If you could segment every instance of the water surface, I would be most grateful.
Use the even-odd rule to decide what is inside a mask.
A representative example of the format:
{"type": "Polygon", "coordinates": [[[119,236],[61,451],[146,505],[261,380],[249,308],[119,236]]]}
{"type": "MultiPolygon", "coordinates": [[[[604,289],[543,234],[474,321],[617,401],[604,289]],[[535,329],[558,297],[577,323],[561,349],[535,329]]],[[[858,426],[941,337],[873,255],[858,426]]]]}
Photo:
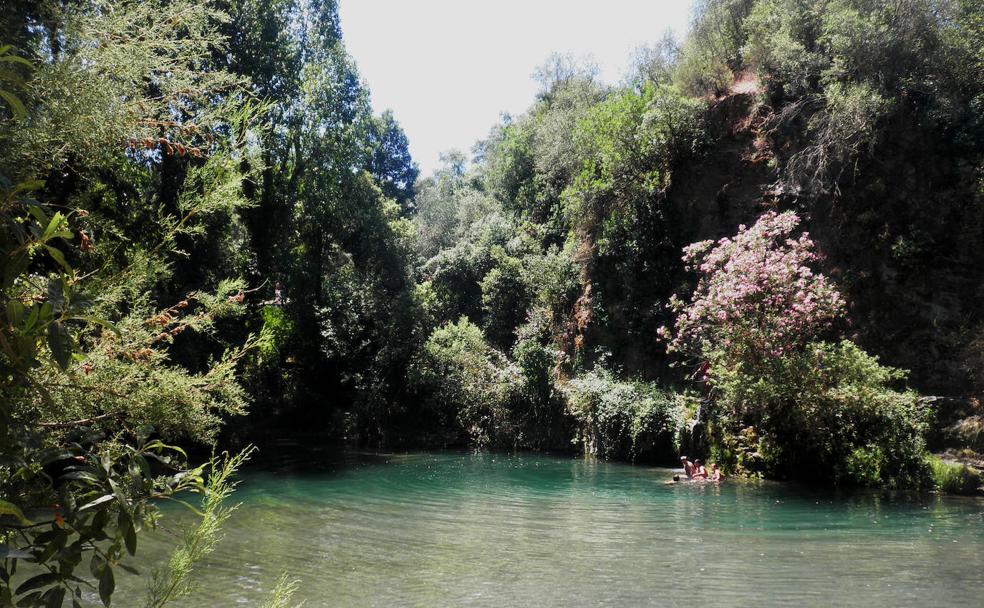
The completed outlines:
{"type": "MultiPolygon", "coordinates": [[[[421,453],[405,455],[352,455],[316,473],[276,469],[246,473],[236,498],[244,503],[225,527],[225,538],[198,576],[202,589],[186,606],[259,606],[283,570],[302,580],[296,598],[309,607],[476,606],[789,606],[861,605],[866,606],[982,606],[984,596],[984,500],[926,495],[892,497],[873,493],[838,494],[777,483],[666,484],[671,470],[585,460],[533,455],[421,453]]],[[[166,557],[170,539],[163,532],[141,535],[140,564],[143,571],[166,557]]],[[[138,605],[144,581],[120,572],[114,606],[138,605]]],[[[171,528],[188,515],[169,508],[165,524],[171,528]]]]}

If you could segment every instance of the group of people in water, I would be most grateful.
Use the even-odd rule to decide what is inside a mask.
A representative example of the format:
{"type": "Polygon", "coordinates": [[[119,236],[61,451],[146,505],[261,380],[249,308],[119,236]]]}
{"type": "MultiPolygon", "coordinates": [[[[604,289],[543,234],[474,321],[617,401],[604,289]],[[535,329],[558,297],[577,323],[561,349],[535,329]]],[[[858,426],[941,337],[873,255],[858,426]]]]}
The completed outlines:
{"type": "MultiPolygon", "coordinates": [[[[696,481],[720,481],[723,476],[717,464],[712,462],[709,472],[700,459],[696,459],[691,462],[687,456],[681,456],[681,463],[683,466],[684,472],[689,480],[696,481]]],[[[679,482],[681,479],[681,475],[674,475],[673,482],[679,482]]]]}

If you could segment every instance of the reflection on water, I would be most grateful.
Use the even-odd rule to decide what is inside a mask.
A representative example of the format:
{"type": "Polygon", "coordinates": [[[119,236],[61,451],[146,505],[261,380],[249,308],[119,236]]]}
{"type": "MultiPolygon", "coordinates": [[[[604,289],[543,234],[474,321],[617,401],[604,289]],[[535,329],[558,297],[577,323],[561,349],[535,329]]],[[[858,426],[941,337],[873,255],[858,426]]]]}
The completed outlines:
{"type": "MultiPolygon", "coordinates": [[[[244,503],[225,527],[225,537],[198,577],[203,589],[186,606],[259,606],[284,570],[303,581],[297,597],[309,606],[637,606],[750,605],[981,606],[984,581],[984,500],[930,496],[888,497],[871,493],[839,495],[773,483],[665,484],[673,471],[586,460],[526,455],[429,454],[349,456],[312,474],[283,468],[245,474],[236,498],[244,503]]],[[[164,533],[141,536],[141,571],[167,556],[169,538],[164,533]]],[[[114,606],[138,605],[145,581],[120,573],[114,606]]],[[[187,515],[181,510],[168,509],[168,528],[187,515]]]]}

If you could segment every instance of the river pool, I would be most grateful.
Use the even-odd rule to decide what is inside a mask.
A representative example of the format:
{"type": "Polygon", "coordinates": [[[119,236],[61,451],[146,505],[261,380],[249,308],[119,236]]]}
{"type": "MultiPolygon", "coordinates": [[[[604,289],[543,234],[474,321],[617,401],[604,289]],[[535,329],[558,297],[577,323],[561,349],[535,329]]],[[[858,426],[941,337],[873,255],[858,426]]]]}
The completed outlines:
{"type": "MultiPolygon", "coordinates": [[[[415,453],[411,454],[349,454],[342,458],[315,459],[319,465],[262,467],[245,472],[236,498],[242,505],[225,527],[225,538],[199,572],[200,591],[183,606],[260,606],[282,571],[301,580],[296,598],[313,607],[478,606],[807,606],[984,606],[984,499],[868,493],[838,493],[770,482],[725,481],[720,484],[668,484],[672,470],[582,459],[536,455],[415,453]]],[[[171,541],[165,532],[142,534],[138,565],[144,573],[166,556],[171,541]]],[[[138,606],[145,580],[120,572],[114,606],[138,606]]],[[[184,508],[168,508],[164,524],[171,529],[189,516],[184,508]]]]}

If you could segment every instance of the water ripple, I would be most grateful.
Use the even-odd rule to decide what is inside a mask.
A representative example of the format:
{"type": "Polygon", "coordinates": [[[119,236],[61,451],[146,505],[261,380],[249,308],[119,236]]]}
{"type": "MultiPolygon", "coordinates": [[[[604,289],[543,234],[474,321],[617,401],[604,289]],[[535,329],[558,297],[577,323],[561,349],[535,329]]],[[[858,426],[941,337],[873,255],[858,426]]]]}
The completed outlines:
{"type": "MultiPolygon", "coordinates": [[[[352,458],[319,474],[275,470],[247,474],[238,497],[244,504],[224,529],[226,537],[201,573],[202,594],[187,606],[259,606],[283,570],[302,580],[298,597],[309,606],[631,606],[756,605],[980,606],[979,590],[984,587],[984,501],[927,496],[887,498],[876,494],[831,495],[772,483],[666,484],[673,471],[576,459],[478,454],[409,454],[352,458]]],[[[116,605],[135,605],[144,581],[121,578],[116,605]]],[[[147,566],[166,557],[167,544],[162,536],[142,544],[142,558],[147,566]]],[[[187,515],[175,510],[168,515],[178,519],[187,515]]]]}

